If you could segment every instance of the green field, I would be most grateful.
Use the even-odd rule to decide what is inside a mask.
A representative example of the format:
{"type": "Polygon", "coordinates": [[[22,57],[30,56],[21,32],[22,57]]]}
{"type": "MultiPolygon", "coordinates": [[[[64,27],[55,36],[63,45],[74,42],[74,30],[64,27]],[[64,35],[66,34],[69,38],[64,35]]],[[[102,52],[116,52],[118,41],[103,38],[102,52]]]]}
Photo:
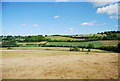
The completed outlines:
{"type": "Polygon", "coordinates": [[[93,44],[95,48],[96,47],[107,46],[117,46],[118,42],[118,40],[103,40],[105,41],[101,40],[103,41],[97,41],[83,42],[26,42],[16,43],[23,46],[21,47],[39,47],[38,43],[39,44],[43,44],[57,46],[88,46],[88,44],[93,44]]]}
{"type": "Polygon", "coordinates": [[[46,44],[48,45],[61,46],[88,46],[88,44],[93,44],[95,48],[96,47],[99,47],[104,45],[99,41],[92,41],[90,42],[50,42],[46,44]]]}

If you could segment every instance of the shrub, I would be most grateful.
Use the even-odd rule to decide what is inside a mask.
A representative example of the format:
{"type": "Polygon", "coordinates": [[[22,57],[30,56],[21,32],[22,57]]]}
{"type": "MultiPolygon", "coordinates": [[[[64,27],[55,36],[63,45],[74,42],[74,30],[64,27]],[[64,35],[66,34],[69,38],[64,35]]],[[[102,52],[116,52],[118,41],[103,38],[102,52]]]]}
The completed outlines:
{"type": "Polygon", "coordinates": [[[8,50],[13,49],[11,47],[7,47],[8,50]]]}
{"type": "Polygon", "coordinates": [[[77,47],[72,47],[71,46],[70,51],[79,51],[81,50],[77,47]]]}
{"type": "Polygon", "coordinates": [[[18,47],[20,46],[15,43],[17,42],[3,42],[2,45],[2,47],[18,47]]]}
{"type": "Polygon", "coordinates": [[[88,49],[88,53],[89,52],[92,50],[88,49]]]}
{"type": "Polygon", "coordinates": [[[120,53],[120,49],[119,46],[102,46],[104,47],[100,47],[99,49],[108,51],[112,51],[115,52],[120,53]]]}
{"type": "Polygon", "coordinates": [[[86,47],[89,49],[94,48],[94,45],[92,44],[90,44],[86,47]]]}
{"type": "Polygon", "coordinates": [[[83,46],[82,48],[82,52],[84,50],[83,46]]]}

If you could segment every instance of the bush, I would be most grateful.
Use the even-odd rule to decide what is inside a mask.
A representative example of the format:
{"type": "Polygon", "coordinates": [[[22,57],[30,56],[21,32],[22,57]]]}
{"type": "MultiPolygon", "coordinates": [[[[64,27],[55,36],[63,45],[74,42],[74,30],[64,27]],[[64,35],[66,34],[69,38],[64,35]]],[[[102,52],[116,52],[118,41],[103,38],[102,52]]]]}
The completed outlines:
{"type": "Polygon", "coordinates": [[[72,47],[71,46],[70,51],[79,51],[81,50],[77,47],[72,47]]]}
{"type": "Polygon", "coordinates": [[[8,50],[13,49],[11,47],[7,47],[8,50]]]}
{"type": "Polygon", "coordinates": [[[82,51],[84,51],[84,48],[82,46],[82,51]]]}
{"type": "Polygon", "coordinates": [[[102,46],[104,47],[100,47],[99,49],[108,51],[112,51],[115,52],[120,53],[120,49],[119,46],[102,46]]]}
{"type": "Polygon", "coordinates": [[[86,47],[89,49],[94,48],[94,45],[92,44],[90,44],[86,47]]]}
{"type": "Polygon", "coordinates": [[[17,42],[3,42],[2,45],[2,47],[18,47],[20,46],[15,43],[17,42]]]}
{"type": "Polygon", "coordinates": [[[88,49],[88,53],[89,52],[92,50],[88,49]]]}

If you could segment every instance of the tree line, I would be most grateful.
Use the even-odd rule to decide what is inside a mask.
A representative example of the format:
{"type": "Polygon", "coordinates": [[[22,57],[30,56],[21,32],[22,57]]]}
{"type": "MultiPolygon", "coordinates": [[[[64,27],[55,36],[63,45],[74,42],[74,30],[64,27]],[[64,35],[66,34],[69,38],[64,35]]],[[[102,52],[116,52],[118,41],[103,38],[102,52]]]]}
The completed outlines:
{"type": "Polygon", "coordinates": [[[90,36],[89,36],[85,37],[87,36],[77,37],[77,34],[76,36],[68,35],[51,35],[53,36],[57,36],[68,37],[76,39],[80,39],[85,38],[85,40],[53,40],[49,38],[45,38],[47,35],[44,36],[40,35],[24,36],[19,36],[21,35],[17,36],[10,36],[12,35],[4,36],[0,36],[0,40],[1,38],[2,40],[1,39],[0,42],[11,42],[9,41],[14,42],[39,42],[43,41],[54,42],[84,42],[91,41],[106,40],[120,40],[120,31],[110,31],[106,32],[98,33],[99,34],[106,34],[106,36],[99,36],[101,37],[93,35],[92,37],[90,36]]]}

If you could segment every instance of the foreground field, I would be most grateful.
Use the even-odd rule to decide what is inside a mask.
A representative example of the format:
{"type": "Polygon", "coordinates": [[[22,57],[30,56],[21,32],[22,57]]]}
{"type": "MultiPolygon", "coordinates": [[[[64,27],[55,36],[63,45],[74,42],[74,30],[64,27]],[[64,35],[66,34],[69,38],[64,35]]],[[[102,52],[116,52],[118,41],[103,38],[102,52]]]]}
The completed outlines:
{"type": "Polygon", "coordinates": [[[92,52],[88,53],[84,52],[76,52],[64,51],[46,50],[3,50],[3,78],[6,79],[65,79],[63,78],[68,79],[113,79],[117,78],[118,74],[118,54],[116,53],[100,53],[92,52]]]}

